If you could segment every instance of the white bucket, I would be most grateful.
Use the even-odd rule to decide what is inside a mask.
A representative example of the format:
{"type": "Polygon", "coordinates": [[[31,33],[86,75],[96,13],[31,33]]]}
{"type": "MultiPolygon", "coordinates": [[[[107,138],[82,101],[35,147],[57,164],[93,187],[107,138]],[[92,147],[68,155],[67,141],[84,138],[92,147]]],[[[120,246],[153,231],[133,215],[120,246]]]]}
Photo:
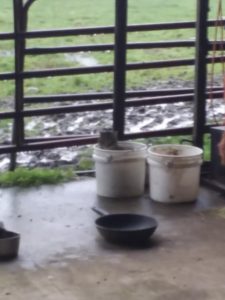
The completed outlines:
{"type": "Polygon", "coordinates": [[[94,150],[93,158],[95,162],[96,175],[97,183],[97,194],[101,196],[114,198],[121,197],[135,197],[143,195],[144,191],[147,148],[145,144],[133,142],[118,142],[119,150],[102,149],[99,145],[95,145],[94,150]]]}
{"type": "Polygon", "coordinates": [[[197,199],[199,189],[200,175],[200,167],[202,163],[202,149],[188,145],[178,145],[169,144],[165,145],[159,145],[151,146],[148,150],[149,178],[149,184],[150,198],[158,202],[173,203],[191,202],[197,199]]]}

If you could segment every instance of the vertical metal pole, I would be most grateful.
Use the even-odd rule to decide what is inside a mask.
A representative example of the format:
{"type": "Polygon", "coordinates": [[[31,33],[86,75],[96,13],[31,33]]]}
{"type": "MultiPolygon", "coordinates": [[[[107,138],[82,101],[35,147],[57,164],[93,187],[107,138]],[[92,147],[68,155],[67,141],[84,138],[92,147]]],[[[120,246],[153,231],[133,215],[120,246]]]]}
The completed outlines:
{"type": "Polygon", "coordinates": [[[194,107],[194,124],[193,137],[194,145],[202,148],[203,146],[204,129],[206,120],[206,91],[207,69],[207,50],[208,52],[207,26],[208,8],[209,0],[197,0],[197,10],[196,33],[196,39],[195,72],[195,84],[194,107]]]}
{"type": "Polygon", "coordinates": [[[115,35],[114,58],[114,99],[113,122],[113,128],[118,134],[118,139],[122,139],[124,134],[125,118],[125,103],[126,81],[126,41],[127,19],[127,0],[115,0],[115,35]]]}
{"type": "MultiPolygon", "coordinates": [[[[23,78],[20,76],[24,69],[24,57],[25,39],[19,35],[25,30],[24,25],[25,23],[23,17],[23,0],[13,0],[14,8],[14,17],[15,47],[15,107],[16,117],[13,124],[12,143],[19,147],[23,143],[24,139],[24,121],[22,116],[20,115],[23,110],[24,86],[23,78]]],[[[16,167],[16,153],[12,153],[10,163],[10,170],[14,170],[16,167]]]]}

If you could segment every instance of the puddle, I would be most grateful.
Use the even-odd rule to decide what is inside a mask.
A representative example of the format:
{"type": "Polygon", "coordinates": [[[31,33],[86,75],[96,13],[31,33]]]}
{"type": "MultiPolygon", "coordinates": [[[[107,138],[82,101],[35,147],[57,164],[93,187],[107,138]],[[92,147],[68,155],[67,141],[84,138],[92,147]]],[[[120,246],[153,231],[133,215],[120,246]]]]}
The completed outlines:
{"type": "Polygon", "coordinates": [[[3,58],[10,57],[14,57],[14,51],[12,50],[0,50],[0,57],[5,57],[3,58]]]}
{"type": "Polygon", "coordinates": [[[66,60],[70,62],[76,62],[84,66],[90,67],[94,66],[98,66],[99,64],[97,60],[93,57],[88,56],[83,54],[76,54],[66,53],[65,56],[66,60]]]}

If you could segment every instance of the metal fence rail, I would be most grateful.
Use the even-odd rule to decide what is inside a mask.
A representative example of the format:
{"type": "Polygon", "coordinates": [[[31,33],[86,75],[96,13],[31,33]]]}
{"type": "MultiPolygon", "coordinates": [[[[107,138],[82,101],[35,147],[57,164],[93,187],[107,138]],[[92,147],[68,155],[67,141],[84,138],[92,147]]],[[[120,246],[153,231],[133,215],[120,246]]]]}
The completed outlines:
{"type": "MultiPolygon", "coordinates": [[[[93,135],[54,136],[47,138],[26,138],[24,131],[24,118],[29,117],[66,113],[70,113],[113,109],[113,128],[118,131],[120,139],[131,139],[144,137],[191,134],[195,133],[195,143],[201,146],[203,134],[210,129],[205,123],[205,101],[210,96],[216,98],[223,96],[223,87],[214,87],[212,91],[206,88],[205,78],[206,74],[206,65],[214,59],[206,54],[216,46],[217,51],[225,45],[222,41],[212,42],[207,40],[207,28],[219,25],[215,20],[207,20],[208,1],[202,0],[197,0],[198,6],[198,20],[191,22],[186,22],[151,24],[141,24],[127,25],[126,19],[127,11],[127,1],[115,0],[115,26],[35,31],[27,31],[27,20],[29,8],[35,0],[27,0],[25,4],[20,0],[13,0],[14,8],[14,33],[0,33],[0,41],[15,40],[15,72],[0,73],[0,80],[15,80],[15,110],[6,112],[0,112],[0,120],[7,119],[14,119],[14,125],[11,145],[0,145],[0,153],[15,153],[19,151],[24,151],[95,143],[98,137],[93,135]],[[173,103],[180,102],[182,98],[183,103],[195,101],[195,107],[199,107],[198,103],[204,103],[196,113],[194,128],[183,128],[125,134],[124,130],[125,114],[126,108],[165,103],[173,103]],[[24,79],[75,75],[79,74],[94,74],[97,73],[114,73],[114,83],[113,92],[38,96],[24,96],[24,79]],[[126,72],[136,70],[177,67],[180,66],[195,66],[197,82],[195,88],[171,89],[162,90],[130,91],[126,90],[126,72]],[[24,63],[25,57],[31,55],[48,55],[62,53],[73,53],[83,51],[105,51],[114,49],[114,64],[91,67],[45,69],[40,70],[24,71],[24,63]],[[198,55],[194,58],[187,58],[171,60],[131,63],[126,63],[126,51],[134,49],[161,49],[175,47],[190,47],[196,49],[196,53],[204,53],[200,62],[198,55]],[[104,44],[54,47],[26,47],[26,41],[31,39],[86,35],[94,34],[114,34],[116,40],[111,44],[104,44]],[[202,42],[185,40],[179,41],[168,41],[137,43],[127,43],[126,37],[129,32],[187,29],[197,29],[197,38],[202,42]],[[78,101],[98,100],[107,100],[102,103],[76,104],[35,109],[25,109],[23,104],[30,104],[73,101],[78,101]],[[198,116],[200,111],[203,115],[200,120],[198,116]],[[200,77],[204,78],[200,85],[200,77]],[[204,31],[200,28],[203,23],[204,31]]],[[[216,57],[215,62],[222,62],[225,57],[216,57]]],[[[16,159],[12,154],[12,168],[15,167],[16,159]]]]}

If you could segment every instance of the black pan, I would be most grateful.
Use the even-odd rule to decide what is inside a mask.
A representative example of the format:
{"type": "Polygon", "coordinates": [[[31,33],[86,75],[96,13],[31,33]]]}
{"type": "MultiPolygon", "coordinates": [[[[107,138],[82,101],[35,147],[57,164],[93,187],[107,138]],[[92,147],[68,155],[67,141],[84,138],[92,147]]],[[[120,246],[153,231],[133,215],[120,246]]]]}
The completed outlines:
{"type": "Polygon", "coordinates": [[[157,221],[153,218],[148,216],[137,214],[126,213],[112,214],[108,214],[98,208],[91,208],[100,215],[101,215],[95,222],[97,229],[100,233],[107,241],[115,243],[128,244],[139,245],[147,242],[150,237],[155,231],[158,225],[157,221]]]}

